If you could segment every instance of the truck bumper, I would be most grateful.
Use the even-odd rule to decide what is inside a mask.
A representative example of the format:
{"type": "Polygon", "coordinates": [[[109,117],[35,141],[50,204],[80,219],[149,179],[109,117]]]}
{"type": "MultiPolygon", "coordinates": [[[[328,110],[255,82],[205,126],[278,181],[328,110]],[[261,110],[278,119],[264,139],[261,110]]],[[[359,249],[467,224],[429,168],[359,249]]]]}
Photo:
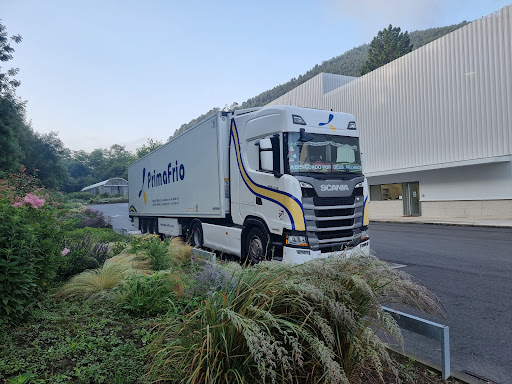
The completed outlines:
{"type": "Polygon", "coordinates": [[[325,258],[337,257],[348,258],[354,255],[360,254],[369,255],[370,251],[370,240],[368,240],[362,243],[361,243],[355,247],[342,251],[326,253],[309,249],[292,248],[284,246],[283,251],[283,262],[291,263],[296,264],[300,264],[314,259],[325,258]]]}

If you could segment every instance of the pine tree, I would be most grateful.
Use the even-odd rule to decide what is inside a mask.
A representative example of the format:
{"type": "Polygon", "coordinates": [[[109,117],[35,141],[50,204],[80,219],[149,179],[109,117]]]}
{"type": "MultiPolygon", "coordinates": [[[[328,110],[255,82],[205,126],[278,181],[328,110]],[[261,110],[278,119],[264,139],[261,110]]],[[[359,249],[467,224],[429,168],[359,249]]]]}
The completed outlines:
{"type": "Polygon", "coordinates": [[[372,41],[369,46],[368,55],[365,65],[361,71],[361,76],[376,69],[412,51],[413,47],[410,41],[408,32],[402,33],[400,28],[398,27],[393,28],[391,23],[388,28],[378,32],[377,36],[372,41]]]}

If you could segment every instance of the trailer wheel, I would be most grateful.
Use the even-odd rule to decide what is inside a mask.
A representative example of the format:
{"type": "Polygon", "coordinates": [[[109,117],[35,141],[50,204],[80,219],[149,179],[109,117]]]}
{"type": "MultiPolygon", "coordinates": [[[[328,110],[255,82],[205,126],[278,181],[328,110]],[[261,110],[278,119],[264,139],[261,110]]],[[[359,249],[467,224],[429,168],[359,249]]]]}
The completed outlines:
{"type": "Polygon", "coordinates": [[[157,222],[156,219],[151,218],[153,219],[148,219],[148,232],[152,234],[153,234],[157,233],[156,226],[157,226],[157,222]]]}
{"type": "Polygon", "coordinates": [[[146,218],[141,218],[140,221],[140,229],[142,233],[147,233],[148,231],[148,223],[146,218]]]}
{"type": "Polygon", "coordinates": [[[248,233],[246,243],[247,260],[252,264],[258,263],[267,259],[269,247],[269,236],[258,227],[253,227],[248,233]]]}
{"type": "Polygon", "coordinates": [[[203,232],[201,222],[198,220],[194,220],[191,225],[191,240],[192,246],[201,247],[203,246],[203,232]]]}

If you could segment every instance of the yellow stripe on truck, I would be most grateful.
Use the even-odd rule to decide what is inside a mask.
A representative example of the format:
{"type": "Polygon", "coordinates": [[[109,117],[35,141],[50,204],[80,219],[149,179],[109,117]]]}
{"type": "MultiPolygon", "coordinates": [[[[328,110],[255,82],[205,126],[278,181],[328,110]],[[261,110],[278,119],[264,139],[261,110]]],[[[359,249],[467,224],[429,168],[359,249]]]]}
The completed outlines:
{"type": "Polygon", "coordinates": [[[290,218],[292,225],[292,229],[301,231],[305,231],[306,229],[302,204],[293,196],[284,192],[261,186],[253,181],[248,175],[243,164],[241,157],[241,153],[239,143],[239,139],[234,118],[231,125],[231,133],[233,140],[236,153],[238,167],[243,180],[248,188],[252,193],[265,199],[276,203],[286,210],[290,218]]]}
{"type": "Polygon", "coordinates": [[[364,210],[363,221],[363,226],[368,226],[369,224],[369,202],[367,198],[365,200],[364,210]]]}

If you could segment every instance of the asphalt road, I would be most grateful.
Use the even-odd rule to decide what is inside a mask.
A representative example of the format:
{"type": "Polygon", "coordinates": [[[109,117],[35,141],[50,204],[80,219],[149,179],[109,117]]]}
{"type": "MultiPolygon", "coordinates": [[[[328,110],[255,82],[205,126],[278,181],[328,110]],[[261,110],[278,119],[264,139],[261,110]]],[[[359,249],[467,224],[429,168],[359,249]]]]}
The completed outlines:
{"type": "MultiPolygon", "coordinates": [[[[402,270],[412,275],[437,295],[444,307],[448,322],[442,319],[430,319],[450,326],[451,367],[455,370],[468,373],[501,384],[512,384],[512,229],[415,224],[371,223],[371,247],[380,259],[393,263],[405,265],[402,270]]],[[[405,349],[435,362],[441,362],[440,347],[437,343],[416,335],[405,332],[405,349]]],[[[115,231],[120,232],[124,229],[135,230],[128,218],[128,203],[120,204],[94,205],[90,207],[101,211],[110,218],[115,231]]]]}
{"type": "Polygon", "coordinates": [[[128,216],[128,203],[119,203],[117,204],[110,204],[90,205],[89,208],[94,209],[100,211],[104,213],[105,217],[109,217],[114,230],[120,234],[124,228],[129,231],[133,231],[138,229],[133,226],[128,216]]]}
{"type": "MultiPolygon", "coordinates": [[[[394,263],[407,265],[401,269],[415,277],[436,294],[444,306],[450,328],[451,360],[452,369],[472,374],[496,383],[505,384],[512,384],[512,229],[479,227],[446,226],[442,225],[371,223],[371,247],[380,259],[394,263]]],[[[436,343],[408,333],[405,336],[405,349],[433,361],[440,362],[440,348],[436,343]]],[[[445,325],[447,321],[437,320],[445,325]]]]}

